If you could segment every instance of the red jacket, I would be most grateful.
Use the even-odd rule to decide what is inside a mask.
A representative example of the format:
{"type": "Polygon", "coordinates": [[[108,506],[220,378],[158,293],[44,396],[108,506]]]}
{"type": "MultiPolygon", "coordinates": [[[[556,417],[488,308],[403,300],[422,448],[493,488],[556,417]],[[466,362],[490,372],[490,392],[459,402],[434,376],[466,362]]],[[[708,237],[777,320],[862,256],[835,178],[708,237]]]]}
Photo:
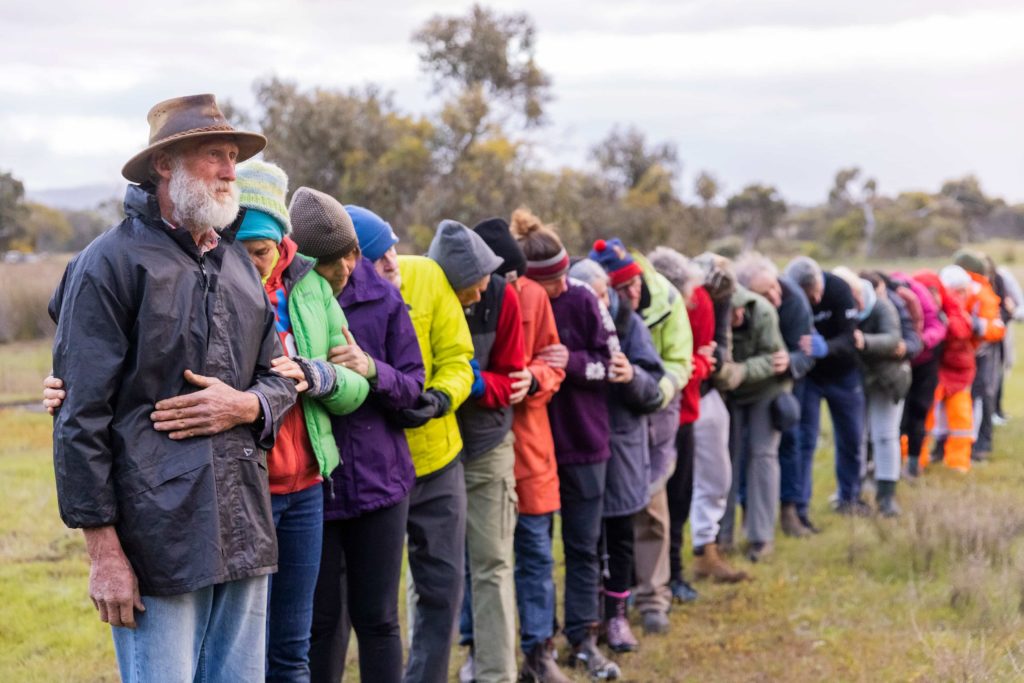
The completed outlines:
{"type": "Polygon", "coordinates": [[[713,303],[704,286],[697,286],[694,291],[687,309],[693,337],[693,370],[689,380],[682,393],[680,412],[680,424],[685,425],[696,421],[699,416],[700,389],[702,382],[711,375],[711,367],[709,359],[698,353],[697,349],[710,343],[714,339],[715,321],[713,303]]]}
{"type": "Polygon", "coordinates": [[[971,320],[963,305],[958,299],[948,292],[934,272],[926,270],[915,272],[913,277],[930,289],[938,293],[943,311],[947,319],[947,328],[939,370],[939,382],[948,395],[970,387],[973,382],[976,371],[974,336],[971,320]]]}

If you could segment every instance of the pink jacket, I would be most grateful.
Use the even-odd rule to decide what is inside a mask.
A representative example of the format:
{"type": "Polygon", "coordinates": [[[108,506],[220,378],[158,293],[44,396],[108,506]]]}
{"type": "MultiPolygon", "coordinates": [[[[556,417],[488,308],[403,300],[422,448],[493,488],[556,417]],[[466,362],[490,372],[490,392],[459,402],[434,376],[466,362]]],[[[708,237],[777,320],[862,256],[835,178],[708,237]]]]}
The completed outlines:
{"type": "Polygon", "coordinates": [[[934,348],[945,339],[947,331],[947,325],[940,316],[940,306],[926,286],[909,275],[901,272],[893,272],[892,278],[905,281],[920,301],[923,317],[921,336],[924,349],[912,360],[912,365],[917,366],[925,363],[932,359],[934,348]]]}

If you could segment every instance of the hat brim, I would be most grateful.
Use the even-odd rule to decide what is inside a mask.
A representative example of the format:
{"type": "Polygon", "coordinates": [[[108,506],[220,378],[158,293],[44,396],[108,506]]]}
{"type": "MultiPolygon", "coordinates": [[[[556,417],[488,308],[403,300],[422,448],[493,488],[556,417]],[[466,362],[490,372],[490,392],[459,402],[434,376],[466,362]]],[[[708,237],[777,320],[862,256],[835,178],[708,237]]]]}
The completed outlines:
{"type": "Polygon", "coordinates": [[[233,137],[240,150],[235,162],[240,163],[260,153],[267,146],[267,139],[261,134],[243,131],[210,131],[198,130],[179,135],[154,143],[133,156],[124,166],[122,170],[122,176],[130,182],[142,184],[150,179],[150,171],[149,164],[151,156],[158,151],[184,141],[193,140],[205,137],[233,137]]]}

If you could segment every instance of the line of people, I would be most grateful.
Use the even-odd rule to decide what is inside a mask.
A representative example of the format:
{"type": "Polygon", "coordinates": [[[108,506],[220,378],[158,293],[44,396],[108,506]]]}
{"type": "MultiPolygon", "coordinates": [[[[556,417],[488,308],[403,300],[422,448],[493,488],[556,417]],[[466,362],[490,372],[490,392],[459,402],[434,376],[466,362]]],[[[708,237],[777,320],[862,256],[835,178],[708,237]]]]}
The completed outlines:
{"type": "MultiPolygon", "coordinates": [[[[1021,293],[1013,278],[970,250],[937,273],[825,272],[810,258],[793,259],[782,274],[761,254],[686,256],[662,246],[645,255],[610,235],[579,260],[568,255],[555,228],[525,209],[469,227],[451,219],[440,222],[426,256],[398,256],[398,237],[384,217],[306,186],[289,193],[285,172],[267,162],[247,160],[243,134],[221,123],[151,140],[145,165],[129,162],[125,222],[72,261],[50,307],[59,329],[45,403],[55,412],[55,463],[62,516],[70,526],[117,529],[90,557],[123,590],[115,600],[90,583],[102,619],[110,622],[124,680],[193,679],[202,671],[214,680],[341,680],[351,631],[357,636],[362,681],[445,681],[456,631],[468,654],[459,676],[464,681],[569,681],[556,659],[557,630],[569,641],[564,664],[603,680],[623,675],[605,649],[626,653],[639,647],[628,613],[637,611],[644,634],[666,633],[672,604],[699,598],[683,572],[682,529],[690,522],[694,577],[734,583],[750,577],[727,557],[739,546],[734,509],[743,507],[744,557],[756,564],[772,554],[777,523],[788,536],[810,536],[811,475],[822,398],[830,406],[836,443],[837,512],[868,514],[861,485],[873,480],[878,513],[894,516],[902,456],[912,477],[933,460],[963,471],[990,452],[1006,327],[1021,293]],[[156,441],[123,462],[112,455],[145,425],[184,445],[169,465],[156,441]],[[563,622],[556,623],[553,536],[558,512],[564,553],[563,622]],[[402,559],[408,551],[409,657],[404,664],[398,609],[402,559]],[[221,458],[205,444],[226,438],[234,466],[255,463],[240,475],[217,464],[209,482],[194,473],[221,458]],[[177,319],[163,311],[143,324],[146,307],[166,307],[164,297],[188,306],[177,319]],[[231,258],[239,244],[255,268],[251,284],[231,258]],[[268,576],[270,580],[223,597],[216,589],[268,576]],[[206,418],[227,401],[244,419],[206,418]],[[165,263],[199,264],[196,283],[165,263]],[[260,449],[271,445],[261,476],[260,449]],[[240,484],[249,496],[226,493],[240,484]]],[[[165,102],[153,116],[212,103],[165,102]]]]}

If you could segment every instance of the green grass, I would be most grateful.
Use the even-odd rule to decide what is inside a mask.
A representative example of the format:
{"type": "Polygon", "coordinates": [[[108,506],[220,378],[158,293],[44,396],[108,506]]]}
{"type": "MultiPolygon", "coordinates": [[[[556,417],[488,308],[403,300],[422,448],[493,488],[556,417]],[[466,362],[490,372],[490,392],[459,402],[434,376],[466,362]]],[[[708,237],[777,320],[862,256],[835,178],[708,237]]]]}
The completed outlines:
{"type": "MultiPolygon", "coordinates": [[[[905,514],[897,520],[839,518],[828,510],[827,498],[835,487],[830,436],[825,426],[815,468],[814,514],[824,533],[808,540],[778,538],[776,553],[768,562],[752,566],[740,558],[734,562],[753,573],[757,580],[734,587],[700,583],[701,600],[672,610],[672,632],[665,636],[643,638],[638,652],[618,657],[627,681],[1024,681],[1024,470],[1015,445],[1024,440],[1024,377],[1018,372],[1007,383],[1006,406],[1018,417],[997,430],[994,458],[965,476],[936,467],[914,485],[901,484],[898,495],[905,514]]],[[[50,452],[50,421],[47,415],[23,410],[1,410],[0,431],[5,436],[0,454],[0,674],[1,681],[114,681],[116,672],[108,627],[100,623],[87,596],[87,567],[80,532],[65,530],[57,515],[50,452]]],[[[462,663],[461,651],[453,656],[452,672],[462,663]]],[[[348,680],[359,680],[353,663],[348,680]]]]}
{"type": "Polygon", "coordinates": [[[42,399],[42,380],[50,371],[52,360],[51,350],[53,341],[47,339],[4,344],[0,344],[0,406],[7,406],[17,403],[39,403],[42,399]]]}

